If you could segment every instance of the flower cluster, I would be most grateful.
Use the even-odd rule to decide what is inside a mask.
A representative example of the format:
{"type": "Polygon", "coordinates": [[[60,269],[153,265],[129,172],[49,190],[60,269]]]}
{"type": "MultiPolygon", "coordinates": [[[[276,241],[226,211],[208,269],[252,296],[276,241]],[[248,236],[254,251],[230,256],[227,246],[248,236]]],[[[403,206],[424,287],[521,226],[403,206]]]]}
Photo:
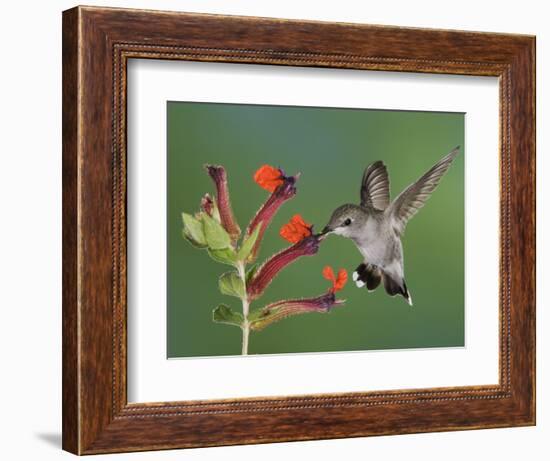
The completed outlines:
{"type": "Polygon", "coordinates": [[[316,255],[324,235],[313,233],[313,225],[307,222],[297,213],[279,230],[279,235],[292,245],[276,253],[259,266],[245,267],[256,259],[264,234],[281,206],[297,194],[296,184],[300,175],[287,176],[282,169],[267,165],[262,166],[254,173],[254,181],[270,194],[248,225],[243,237],[231,205],[226,170],[220,165],[206,165],[206,171],[213,180],[216,190],[216,195],[205,194],[200,201],[200,212],[193,215],[182,212],[184,226],[182,235],[194,246],[205,249],[214,260],[232,266],[234,270],[222,274],[219,280],[219,289],[224,294],[240,298],[242,303],[242,313],[233,311],[228,305],[220,304],[213,312],[213,321],[240,327],[243,333],[242,352],[245,356],[248,352],[248,338],[250,330],[260,330],[275,322],[294,315],[311,312],[327,313],[335,306],[342,305],[345,301],[336,299],[336,293],[345,287],[348,273],[341,268],[337,275],[328,265],[322,272],[324,277],[332,282],[332,286],[324,294],[311,298],[281,300],[255,310],[250,310],[251,304],[262,295],[273,280],[282,270],[302,257],[316,255]]]}

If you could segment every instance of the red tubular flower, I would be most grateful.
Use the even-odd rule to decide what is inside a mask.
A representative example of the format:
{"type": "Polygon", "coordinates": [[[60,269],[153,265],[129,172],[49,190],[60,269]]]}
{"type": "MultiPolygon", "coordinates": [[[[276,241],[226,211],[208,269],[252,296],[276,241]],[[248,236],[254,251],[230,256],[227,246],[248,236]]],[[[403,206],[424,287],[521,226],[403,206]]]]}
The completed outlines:
{"type": "Polygon", "coordinates": [[[308,256],[316,254],[319,249],[319,244],[320,240],[318,236],[312,235],[305,238],[296,244],[287,248],[273,256],[260,267],[248,285],[247,289],[247,293],[250,300],[258,298],[264,291],[278,273],[284,268],[302,256],[308,256]]]}
{"type": "Polygon", "coordinates": [[[208,173],[214,182],[217,190],[217,204],[222,225],[228,233],[233,241],[236,241],[240,235],[241,230],[234,216],[231,205],[227,181],[227,176],[224,167],[215,165],[206,165],[205,167],[208,173]]]}
{"type": "Polygon", "coordinates": [[[254,181],[263,188],[270,192],[274,192],[278,186],[284,183],[284,174],[282,170],[268,165],[264,165],[255,172],[254,177],[254,181]]]}
{"type": "Polygon", "coordinates": [[[328,292],[334,293],[343,289],[347,282],[348,275],[346,269],[340,269],[336,278],[333,269],[329,266],[325,266],[322,273],[324,277],[328,280],[332,282],[332,286],[328,292]]]}
{"type": "Polygon", "coordinates": [[[295,214],[288,223],[282,226],[279,232],[280,236],[291,243],[297,243],[303,239],[307,237],[312,235],[312,225],[305,222],[300,214],[295,214]]]}
{"type": "Polygon", "coordinates": [[[330,291],[316,298],[285,300],[276,302],[268,305],[260,311],[259,316],[251,322],[251,329],[257,331],[262,329],[270,324],[291,316],[300,314],[313,312],[326,313],[330,311],[332,307],[339,306],[344,304],[344,300],[337,300],[334,293],[330,291]]]}
{"type": "Polygon", "coordinates": [[[246,232],[247,236],[251,235],[257,226],[261,226],[254,248],[251,253],[250,261],[251,260],[255,259],[264,234],[271,221],[282,204],[294,197],[296,194],[296,189],[295,184],[300,175],[297,175],[289,177],[283,177],[283,182],[275,189],[262,206],[251,221],[246,232]]]}

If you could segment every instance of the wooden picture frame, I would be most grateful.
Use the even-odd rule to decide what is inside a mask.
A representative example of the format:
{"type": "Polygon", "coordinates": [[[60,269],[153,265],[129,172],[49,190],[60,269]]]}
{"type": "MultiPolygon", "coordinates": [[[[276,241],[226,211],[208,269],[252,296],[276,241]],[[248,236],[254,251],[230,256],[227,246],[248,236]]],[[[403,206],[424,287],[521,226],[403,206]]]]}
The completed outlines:
{"type": "Polygon", "coordinates": [[[531,36],[285,20],[87,7],[76,7],[63,13],[63,449],[76,454],[85,454],[346,437],[535,425],[535,38],[531,36]],[[207,61],[447,74],[497,76],[500,83],[500,313],[499,385],[478,386],[283,397],[128,404],[126,390],[126,112],[126,62],[132,58],[207,61]]]}

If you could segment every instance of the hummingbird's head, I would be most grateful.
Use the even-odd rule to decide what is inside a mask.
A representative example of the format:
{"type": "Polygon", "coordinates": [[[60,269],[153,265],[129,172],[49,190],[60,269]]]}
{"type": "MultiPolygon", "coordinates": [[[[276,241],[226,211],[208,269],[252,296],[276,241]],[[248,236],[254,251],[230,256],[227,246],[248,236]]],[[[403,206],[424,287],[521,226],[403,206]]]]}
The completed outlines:
{"type": "Polygon", "coordinates": [[[361,206],[350,204],[345,204],[335,209],[328,223],[323,230],[321,234],[333,233],[348,238],[353,238],[360,235],[368,214],[361,206]]]}

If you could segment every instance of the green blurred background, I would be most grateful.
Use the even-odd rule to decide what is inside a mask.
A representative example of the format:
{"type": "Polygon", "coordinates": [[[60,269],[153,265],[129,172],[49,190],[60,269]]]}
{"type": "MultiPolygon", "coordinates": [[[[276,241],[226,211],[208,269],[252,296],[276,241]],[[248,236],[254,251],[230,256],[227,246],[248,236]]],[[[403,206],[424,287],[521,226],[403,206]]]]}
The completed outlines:
{"type": "MultiPolygon", "coordinates": [[[[364,168],[373,161],[384,160],[389,172],[392,199],[458,144],[464,147],[464,113],[452,113],[176,102],[168,102],[168,201],[167,218],[168,292],[167,299],[168,357],[239,355],[241,346],[240,328],[211,322],[212,310],[221,302],[241,311],[240,300],[222,295],[217,288],[217,278],[231,267],[212,261],[205,251],[194,248],[181,237],[181,211],[196,212],[204,192],[214,193],[213,184],[203,169],[203,163],[222,164],[227,169],[233,208],[242,230],[269,194],[252,180],[255,170],[263,164],[282,167],[287,174],[302,173],[296,198],[284,204],[266,232],[259,259],[263,260],[288,245],[278,234],[279,228],[298,212],[319,231],[325,225],[333,209],[344,203],[358,203],[360,182],[364,168]]],[[[425,206],[410,222],[403,238],[406,280],[414,302],[412,309],[401,297],[389,298],[382,286],[372,293],[355,287],[350,275],[362,259],[351,241],[335,236],[327,237],[316,256],[302,258],[280,273],[253,308],[281,299],[316,296],[328,290],[329,282],[322,278],[321,271],[327,265],[348,270],[350,281],[338,297],[347,299],[346,305],[327,314],[307,314],[286,319],[259,332],[251,332],[249,354],[260,354],[464,346],[464,153],[460,155],[425,206]]]]}

